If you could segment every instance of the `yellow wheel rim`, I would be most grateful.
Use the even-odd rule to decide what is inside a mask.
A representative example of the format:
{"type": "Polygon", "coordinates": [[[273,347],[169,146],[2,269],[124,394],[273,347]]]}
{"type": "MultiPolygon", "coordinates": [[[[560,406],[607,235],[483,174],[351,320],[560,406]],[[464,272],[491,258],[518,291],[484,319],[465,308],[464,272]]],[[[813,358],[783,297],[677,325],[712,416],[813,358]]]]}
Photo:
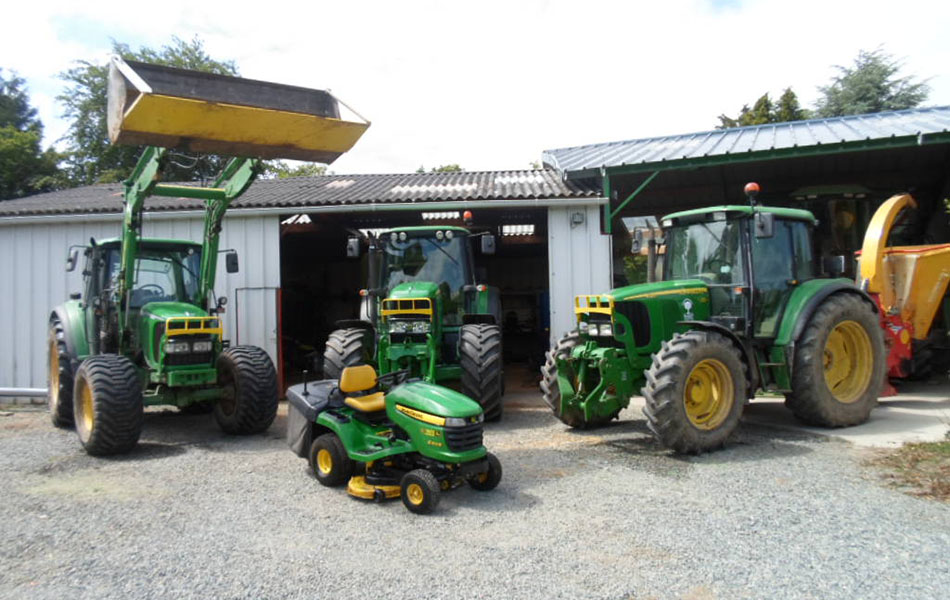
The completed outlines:
{"type": "Polygon", "coordinates": [[[844,404],[856,402],[869,387],[873,369],[873,353],[870,339],[866,331],[859,323],[850,320],[839,323],[828,335],[823,354],[823,362],[825,382],[836,400],[844,404]]]}
{"type": "Polygon", "coordinates": [[[92,430],[94,425],[93,395],[90,387],[85,379],[81,379],[78,391],[78,403],[77,407],[79,410],[78,420],[81,430],[81,434],[87,437],[92,430]]]}
{"type": "Polygon", "coordinates": [[[684,403],[687,416],[691,424],[698,429],[711,430],[721,425],[731,410],[734,402],[734,384],[729,370],[721,361],[713,359],[704,359],[694,366],[687,378],[684,394],[684,403]]]}
{"type": "Polygon", "coordinates": [[[317,464],[318,468],[322,474],[329,474],[333,468],[333,461],[332,456],[328,450],[324,449],[319,449],[317,456],[317,464]]]}
{"type": "Polygon", "coordinates": [[[425,496],[423,488],[418,483],[413,483],[408,486],[406,491],[409,502],[415,505],[420,505],[423,501],[425,496]]]}
{"type": "Polygon", "coordinates": [[[59,364],[58,345],[55,339],[51,337],[49,343],[49,396],[52,404],[57,405],[59,401],[58,393],[59,391],[59,364]]]}

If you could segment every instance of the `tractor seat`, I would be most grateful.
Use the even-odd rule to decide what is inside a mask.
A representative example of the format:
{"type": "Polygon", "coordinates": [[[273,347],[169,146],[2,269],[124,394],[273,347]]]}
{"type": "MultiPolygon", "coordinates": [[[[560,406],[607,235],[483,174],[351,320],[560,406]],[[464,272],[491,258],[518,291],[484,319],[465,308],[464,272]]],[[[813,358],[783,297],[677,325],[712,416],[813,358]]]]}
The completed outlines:
{"type": "Polygon", "coordinates": [[[385,394],[380,391],[358,395],[350,395],[368,391],[375,388],[377,384],[377,375],[375,370],[370,364],[352,367],[346,367],[341,374],[339,385],[339,389],[347,395],[344,404],[360,412],[367,413],[379,412],[385,410],[385,394]]]}

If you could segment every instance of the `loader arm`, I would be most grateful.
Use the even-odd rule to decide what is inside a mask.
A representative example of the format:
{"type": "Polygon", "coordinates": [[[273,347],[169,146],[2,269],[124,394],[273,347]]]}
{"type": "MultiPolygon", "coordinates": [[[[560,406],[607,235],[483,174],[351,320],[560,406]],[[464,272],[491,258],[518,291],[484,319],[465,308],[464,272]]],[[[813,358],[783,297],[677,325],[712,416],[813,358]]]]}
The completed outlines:
{"type": "Polygon", "coordinates": [[[130,300],[135,281],[135,264],[141,232],[142,215],[146,198],[150,196],[177,197],[200,199],[205,201],[205,221],[199,280],[199,296],[205,309],[215,281],[218,250],[222,220],[231,202],[245,192],[261,171],[261,163],[258,159],[246,158],[232,158],[211,187],[188,186],[157,183],[166,149],[156,147],[147,147],[141,156],[131,176],[125,183],[125,199],[124,222],[118,284],[114,291],[115,306],[119,312],[119,344],[124,350],[130,328],[130,300]]]}

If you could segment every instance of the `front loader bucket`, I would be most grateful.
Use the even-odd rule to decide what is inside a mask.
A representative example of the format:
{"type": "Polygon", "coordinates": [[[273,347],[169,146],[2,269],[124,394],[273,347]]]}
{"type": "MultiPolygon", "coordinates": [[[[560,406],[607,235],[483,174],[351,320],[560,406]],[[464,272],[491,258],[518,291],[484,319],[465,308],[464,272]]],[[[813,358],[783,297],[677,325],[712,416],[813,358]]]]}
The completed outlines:
{"type": "Polygon", "coordinates": [[[111,62],[108,95],[108,124],[110,140],[117,144],[157,146],[230,156],[291,159],[329,164],[353,146],[370,124],[357,115],[359,122],[341,119],[339,102],[333,95],[325,91],[130,61],[114,57],[111,62]]]}

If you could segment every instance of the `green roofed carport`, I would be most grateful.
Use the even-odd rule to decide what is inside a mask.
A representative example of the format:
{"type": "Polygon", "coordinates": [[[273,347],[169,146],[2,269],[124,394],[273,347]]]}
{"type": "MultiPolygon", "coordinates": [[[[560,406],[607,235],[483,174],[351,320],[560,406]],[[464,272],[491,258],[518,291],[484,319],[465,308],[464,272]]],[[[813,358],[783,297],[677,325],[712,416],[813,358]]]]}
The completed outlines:
{"type": "Polygon", "coordinates": [[[638,198],[634,212],[638,214],[661,214],[692,207],[741,201],[742,183],[757,178],[763,185],[763,201],[784,204],[826,193],[857,194],[872,199],[885,197],[896,191],[912,191],[924,196],[925,204],[935,205],[947,193],[950,168],[950,107],[933,107],[844,117],[771,124],[547,150],[542,160],[569,180],[599,179],[609,204],[604,207],[603,232],[612,233],[612,222],[638,198]]]}

